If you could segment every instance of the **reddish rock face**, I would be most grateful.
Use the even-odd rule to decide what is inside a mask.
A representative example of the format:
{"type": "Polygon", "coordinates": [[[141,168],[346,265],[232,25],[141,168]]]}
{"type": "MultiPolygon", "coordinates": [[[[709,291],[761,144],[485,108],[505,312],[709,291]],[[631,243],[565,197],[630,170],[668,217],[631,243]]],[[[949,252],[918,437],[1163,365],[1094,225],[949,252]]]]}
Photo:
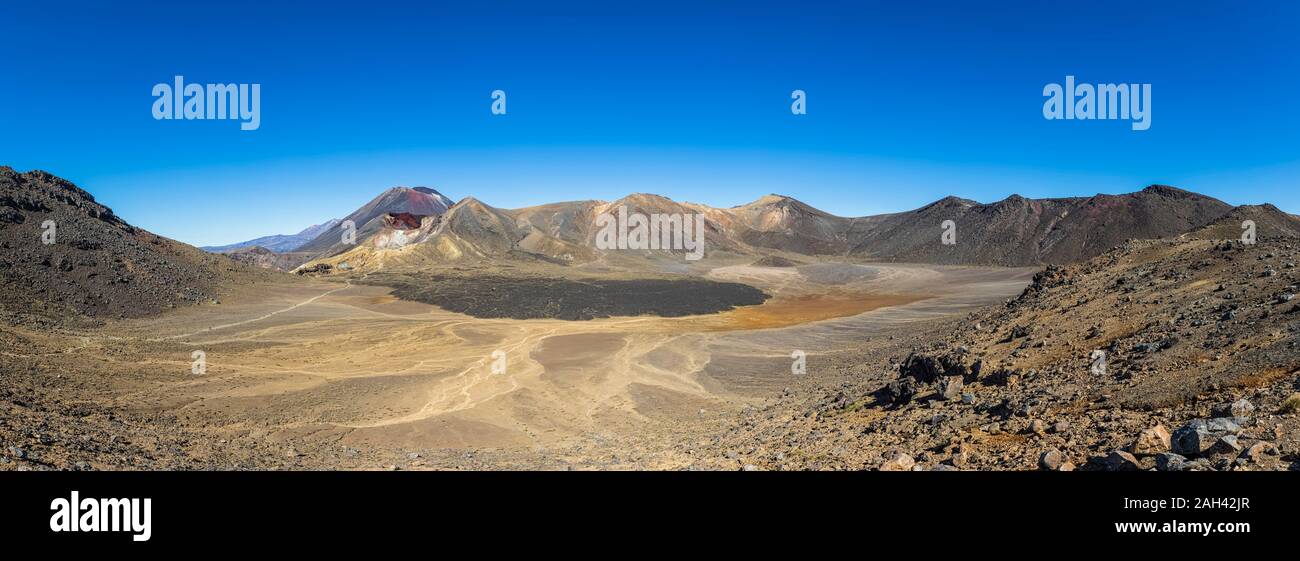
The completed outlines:
{"type": "Polygon", "coordinates": [[[413,214],[404,212],[399,213],[389,213],[386,217],[385,222],[387,226],[391,228],[404,230],[417,229],[420,227],[423,216],[413,214]]]}

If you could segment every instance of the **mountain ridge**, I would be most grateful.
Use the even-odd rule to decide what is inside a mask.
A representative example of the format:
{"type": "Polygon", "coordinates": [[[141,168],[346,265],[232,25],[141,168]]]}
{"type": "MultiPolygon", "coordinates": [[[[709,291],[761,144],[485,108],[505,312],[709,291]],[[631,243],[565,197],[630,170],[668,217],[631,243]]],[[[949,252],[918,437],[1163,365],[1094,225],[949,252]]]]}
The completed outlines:
{"type": "MultiPolygon", "coordinates": [[[[625,207],[629,213],[703,215],[706,251],[750,257],[749,261],[770,255],[781,257],[818,256],[851,260],[961,265],[1031,266],[1073,263],[1089,259],[1129,239],[1157,239],[1188,235],[1196,236],[1239,237],[1241,221],[1254,219],[1263,236],[1300,237],[1300,219],[1269,205],[1233,206],[1205,195],[1163,184],[1153,184],[1131,193],[1033,199],[1014,194],[987,204],[951,195],[909,211],[857,217],[838,217],[787,195],[766,194],[748,203],[722,208],[645,193],[633,193],[613,201],[589,200],[561,202],[511,209],[494,207],[471,195],[455,203],[432,187],[391,187],[342,219],[332,219],[290,236],[271,236],[205,250],[238,254],[242,262],[283,269],[302,263],[386,262],[391,255],[424,267],[441,263],[522,259],[564,264],[582,264],[605,260],[612,253],[596,246],[597,216],[625,207]],[[356,246],[344,242],[344,226],[350,220],[356,228],[356,246]],[[940,238],[950,220],[956,244],[943,244],[940,238]],[[249,250],[256,246],[275,254],[295,254],[289,259],[249,250]],[[293,244],[316,234],[296,248],[293,244]],[[357,255],[359,250],[377,255],[357,255]]],[[[671,254],[673,250],[624,251],[617,259],[671,254]]],[[[72,185],[65,198],[94,202],[91,194],[72,185]]],[[[44,171],[25,174],[57,186],[67,183],[44,171]]],[[[101,219],[134,229],[103,207],[101,219]]],[[[10,218],[19,210],[12,199],[3,211],[10,218]]]]}
{"type": "MultiPolygon", "coordinates": [[[[553,203],[514,209],[495,208],[476,198],[467,197],[453,207],[475,207],[471,214],[491,223],[493,227],[472,227],[459,216],[458,227],[448,227],[444,216],[435,218],[431,228],[416,238],[405,238],[400,247],[406,257],[425,249],[431,254],[421,263],[519,257],[582,263],[601,259],[601,251],[595,247],[596,217],[624,206],[629,214],[702,214],[705,218],[705,242],[710,251],[759,256],[771,253],[826,256],[858,260],[963,265],[1028,266],[1071,263],[1089,259],[1126,240],[1142,238],[1157,239],[1187,234],[1225,217],[1234,207],[1211,197],[1167,185],[1153,184],[1132,193],[1034,199],[1015,194],[988,204],[951,195],[909,211],[858,217],[839,217],[785,195],[767,194],[749,203],[721,208],[645,193],[633,193],[613,201],[591,200],[553,203]],[[947,246],[940,240],[946,221],[953,221],[956,243],[947,246]]],[[[359,237],[358,248],[337,247],[315,259],[371,261],[360,253],[398,248],[391,245],[371,248],[359,237]]],[[[1269,220],[1268,227],[1286,223],[1269,220]]]]}
{"type": "Polygon", "coordinates": [[[277,253],[283,253],[295,251],[300,247],[341,222],[341,219],[330,219],[325,222],[309,226],[295,234],[279,234],[260,237],[245,241],[219,246],[200,246],[199,249],[213,253],[228,253],[248,248],[259,247],[277,253]]]}

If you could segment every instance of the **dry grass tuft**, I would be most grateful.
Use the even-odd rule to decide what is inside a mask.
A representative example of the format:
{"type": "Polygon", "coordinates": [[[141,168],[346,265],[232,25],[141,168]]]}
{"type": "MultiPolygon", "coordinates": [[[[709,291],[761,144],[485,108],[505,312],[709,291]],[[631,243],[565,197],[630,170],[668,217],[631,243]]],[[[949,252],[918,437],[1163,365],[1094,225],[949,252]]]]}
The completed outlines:
{"type": "Polygon", "coordinates": [[[1292,414],[1300,412],[1300,392],[1293,394],[1284,400],[1279,410],[1279,414],[1292,414]]]}

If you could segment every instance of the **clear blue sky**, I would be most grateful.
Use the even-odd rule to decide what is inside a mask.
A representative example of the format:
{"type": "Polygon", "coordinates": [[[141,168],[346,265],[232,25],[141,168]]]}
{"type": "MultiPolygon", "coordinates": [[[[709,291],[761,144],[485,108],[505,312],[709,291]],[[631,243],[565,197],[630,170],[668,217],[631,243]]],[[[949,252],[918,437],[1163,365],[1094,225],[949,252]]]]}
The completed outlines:
{"type": "Polygon", "coordinates": [[[702,1],[600,4],[484,2],[462,4],[365,2],[353,7],[312,2],[167,2],[121,9],[105,3],[8,2],[0,10],[0,165],[47,170],[77,182],[133,224],[199,246],[295,231],[315,222],[344,215],[391,185],[429,185],[456,200],[469,194],[502,208],[648,192],[725,207],[772,192],[787,194],[842,216],[908,210],[949,194],[990,202],[1014,193],[1036,197],[1128,192],[1158,181],[1196,190],[1236,204],[1267,202],[1300,213],[1300,2],[1051,2],[713,3],[702,1]],[[150,88],[179,74],[198,82],[256,82],[262,86],[261,129],[244,133],[235,122],[155,121],[150,88]],[[1046,121],[1042,116],[1042,87],[1071,73],[1082,82],[1152,83],[1151,130],[1137,132],[1117,121],[1046,121]],[[507,116],[490,115],[490,93],[499,88],[508,94],[507,116]],[[808,93],[808,115],[790,114],[790,91],[808,93]]]}

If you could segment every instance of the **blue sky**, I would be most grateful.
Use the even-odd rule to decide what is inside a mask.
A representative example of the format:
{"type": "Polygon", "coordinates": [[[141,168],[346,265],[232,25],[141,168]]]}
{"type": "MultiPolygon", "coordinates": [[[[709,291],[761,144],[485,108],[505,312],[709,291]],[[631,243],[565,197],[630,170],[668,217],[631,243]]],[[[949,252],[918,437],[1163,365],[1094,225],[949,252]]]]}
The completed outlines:
{"type": "Polygon", "coordinates": [[[169,2],[123,8],[101,3],[7,3],[0,11],[9,24],[0,42],[0,164],[50,171],[80,184],[130,223],[196,245],[226,243],[299,228],[347,213],[392,185],[429,185],[456,199],[470,195],[502,208],[648,192],[720,206],[740,204],[771,192],[787,194],[839,215],[862,215],[911,209],[950,194],[990,203],[1013,193],[1036,197],[1128,192],[1158,181],[1202,192],[1235,204],[1269,202],[1300,213],[1300,108],[1300,4],[1292,2],[953,2],[618,3],[616,7],[572,2],[451,4],[367,2],[360,7],[311,2],[169,2]],[[1069,74],[1084,82],[1152,83],[1152,127],[1138,133],[1121,121],[1045,121],[1042,87],[1069,74]],[[261,83],[261,128],[245,132],[231,121],[160,121],[152,118],[152,86],[180,74],[190,82],[261,83]],[[807,91],[808,115],[790,114],[790,91],[807,91]],[[507,116],[491,115],[491,91],[507,92],[507,116]]]}

